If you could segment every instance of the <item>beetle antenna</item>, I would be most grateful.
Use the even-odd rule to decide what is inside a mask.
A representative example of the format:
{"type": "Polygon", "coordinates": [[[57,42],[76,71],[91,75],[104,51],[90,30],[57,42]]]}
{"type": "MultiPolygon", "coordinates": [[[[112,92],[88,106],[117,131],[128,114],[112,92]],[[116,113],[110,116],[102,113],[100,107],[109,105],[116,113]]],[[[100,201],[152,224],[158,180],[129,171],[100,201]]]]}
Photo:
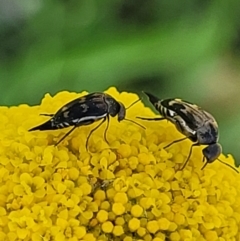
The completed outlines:
{"type": "MultiPolygon", "coordinates": [[[[146,129],[144,126],[132,120],[124,118],[124,120],[131,122],[135,124],[144,129],[146,129]]],[[[130,108],[140,101],[141,101],[141,98],[138,99],[131,104],[126,108],[126,110],[130,108]]]]}
{"type": "Polygon", "coordinates": [[[131,104],[129,104],[131,105],[127,107],[126,110],[130,108],[138,102],[142,100],[140,97],[139,99],[138,99],[131,104]]]}
{"type": "Polygon", "coordinates": [[[144,126],[132,120],[128,119],[125,118],[124,120],[131,122],[135,124],[144,129],[146,129],[144,126]]]}
{"type": "Polygon", "coordinates": [[[239,173],[239,171],[235,168],[229,164],[225,162],[221,161],[223,160],[217,159],[218,161],[227,166],[234,170],[235,172],[239,173]]]}
{"type": "MultiPolygon", "coordinates": [[[[201,170],[203,170],[206,166],[208,164],[207,160],[202,167],[201,170]]],[[[204,162],[205,158],[205,156],[203,156],[203,158],[202,162],[204,162]]]]}

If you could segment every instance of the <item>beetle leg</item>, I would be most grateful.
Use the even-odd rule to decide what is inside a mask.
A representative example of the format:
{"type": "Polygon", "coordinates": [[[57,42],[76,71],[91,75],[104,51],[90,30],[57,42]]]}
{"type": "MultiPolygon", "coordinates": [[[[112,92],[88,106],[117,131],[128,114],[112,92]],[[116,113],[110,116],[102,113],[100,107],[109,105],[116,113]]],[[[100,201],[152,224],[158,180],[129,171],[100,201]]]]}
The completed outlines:
{"type": "Polygon", "coordinates": [[[74,126],[71,130],[66,133],[55,145],[56,146],[66,138],[69,134],[73,132],[73,130],[74,130],[79,126],[74,126]]]}
{"type": "Polygon", "coordinates": [[[141,117],[136,117],[136,118],[144,120],[152,121],[156,121],[165,120],[167,119],[163,117],[149,118],[141,117]]]}
{"type": "Polygon", "coordinates": [[[109,127],[109,117],[107,114],[106,118],[107,122],[107,126],[104,132],[104,137],[105,141],[109,144],[109,142],[107,140],[107,131],[109,127]]]}
{"type": "Polygon", "coordinates": [[[88,147],[87,149],[89,139],[93,132],[96,130],[106,121],[107,117],[104,117],[102,121],[101,121],[99,125],[98,125],[90,131],[90,132],[87,138],[86,143],[86,150],[88,150],[88,147]]]}
{"type": "Polygon", "coordinates": [[[168,146],[162,147],[165,149],[176,143],[180,142],[186,139],[188,139],[188,137],[185,137],[174,141],[167,145],[168,146]]]}
{"type": "Polygon", "coordinates": [[[193,147],[198,146],[199,146],[199,143],[196,143],[191,146],[189,154],[184,164],[180,169],[181,170],[183,170],[186,166],[189,160],[192,153],[192,151],[193,147]]]}
{"type": "Polygon", "coordinates": [[[46,116],[53,117],[55,115],[53,114],[39,114],[42,116],[46,116]]]}

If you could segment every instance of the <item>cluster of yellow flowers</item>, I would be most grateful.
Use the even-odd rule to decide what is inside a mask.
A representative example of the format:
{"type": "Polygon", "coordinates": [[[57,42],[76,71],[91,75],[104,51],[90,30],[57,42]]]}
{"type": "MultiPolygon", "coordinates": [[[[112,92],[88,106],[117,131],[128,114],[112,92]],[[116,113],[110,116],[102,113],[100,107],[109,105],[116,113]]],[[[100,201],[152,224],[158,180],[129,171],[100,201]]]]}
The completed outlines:
{"type": "MultiPolygon", "coordinates": [[[[153,122],[139,121],[146,127],[146,131],[135,124],[125,121],[118,123],[115,118],[111,118],[108,133],[109,144],[104,141],[103,134],[106,126],[101,126],[92,136],[89,141],[88,152],[85,147],[86,138],[95,124],[78,128],[58,146],[53,146],[68,129],[28,132],[28,129],[44,122],[49,117],[39,116],[40,113],[54,113],[66,103],[87,93],[80,94],[65,92],[61,92],[54,96],[46,95],[39,106],[30,107],[26,105],[21,105],[17,107],[0,107],[0,241],[15,241],[19,240],[46,241],[50,240],[65,241],[76,241],[80,240],[91,241],[99,240],[106,241],[114,240],[119,241],[161,241],[165,240],[178,241],[240,241],[240,179],[239,175],[226,166],[217,161],[202,170],[202,156],[201,147],[195,149],[188,165],[184,170],[179,170],[189,152],[191,142],[187,140],[176,144],[165,150],[162,147],[181,136],[172,124],[165,121],[153,122]]],[[[124,92],[119,94],[115,88],[110,88],[107,93],[119,101],[128,106],[137,99],[137,95],[124,92]]],[[[135,116],[154,116],[153,112],[139,102],[127,111],[127,117],[134,120],[135,116]]],[[[233,165],[234,161],[231,156],[227,157],[220,155],[222,160],[233,165]]]]}

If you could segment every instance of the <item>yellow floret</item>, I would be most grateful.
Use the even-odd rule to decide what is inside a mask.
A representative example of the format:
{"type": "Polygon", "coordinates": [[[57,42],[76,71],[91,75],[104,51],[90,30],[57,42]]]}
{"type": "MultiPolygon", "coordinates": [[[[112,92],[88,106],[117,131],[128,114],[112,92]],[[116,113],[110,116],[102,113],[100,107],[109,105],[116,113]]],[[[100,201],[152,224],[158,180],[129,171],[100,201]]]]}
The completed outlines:
{"type": "Polygon", "coordinates": [[[140,217],[141,216],[143,212],[143,208],[139,205],[134,205],[133,207],[132,205],[131,211],[131,215],[132,213],[133,217],[140,217]]]}
{"type": "Polygon", "coordinates": [[[218,240],[218,236],[216,231],[207,231],[204,235],[207,241],[214,241],[218,240]]]}
{"type": "Polygon", "coordinates": [[[96,217],[99,222],[102,223],[108,220],[108,212],[104,210],[100,210],[97,214],[97,216],[96,217]]]}
{"type": "Polygon", "coordinates": [[[142,227],[139,227],[137,231],[137,234],[141,237],[143,237],[147,232],[146,228],[142,227]]]}
{"type": "Polygon", "coordinates": [[[110,203],[107,201],[103,201],[100,206],[101,209],[106,210],[108,211],[110,208],[110,203]]]}
{"type": "Polygon", "coordinates": [[[124,232],[124,231],[122,226],[114,226],[112,233],[115,235],[113,236],[120,236],[125,233],[124,232]]]}
{"type": "Polygon", "coordinates": [[[170,222],[170,226],[169,224],[168,230],[172,232],[173,231],[177,230],[178,226],[176,223],[172,222],[170,222]]]}
{"type": "Polygon", "coordinates": [[[189,230],[185,229],[181,229],[180,231],[180,235],[183,240],[190,239],[192,239],[192,232],[189,230]]]}
{"type": "Polygon", "coordinates": [[[86,235],[86,228],[81,226],[79,227],[74,227],[74,233],[78,239],[80,239],[86,235]]]}
{"type": "Polygon", "coordinates": [[[116,214],[110,211],[108,216],[110,221],[114,221],[116,218],[116,214]]]}
{"type": "Polygon", "coordinates": [[[144,165],[144,166],[150,164],[151,160],[149,155],[146,153],[141,153],[138,155],[139,163],[140,163],[144,165]]]}
{"type": "Polygon", "coordinates": [[[119,146],[121,147],[118,148],[118,152],[123,158],[128,157],[131,155],[131,147],[129,145],[123,144],[119,146]]]}
{"type": "Polygon", "coordinates": [[[124,218],[120,217],[117,217],[115,221],[115,225],[116,224],[121,226],[124,225],[125,222],[124,218]]]}
{"type": "Polygon", "coordinates": [[[144,241],[152,241],[152,235],[150,234],[146,234],[144,237],[144,241]]]}
{"type": "Polygon", "coordinates": [[[114,227],[112,223],[113,222],[108,221],[106,222],[104,222],[101,227],[103,232],[107,233],[111,233],[114,227]]]}
{"type": "Polygon", "coordinates": [[[181,238],[180,234],[176,231],[174,233],[173,231],[170,235],[171,240],[173,241],[177,241],[181,240],[181,238]]]}
{"type": "Polygon", "coordinates": [[[132,218],[130,221],[129,219],[128,226],[131,232],[133,232],[137,230],[140,226],[140,220],[136,218],[132,218]]]}
{"type": "Polygon", "coordinates": [[[117,215],[121,215],[125,212],[125,208],[123,204],[121,203],[114,203],[112,207],[112,211],[117,215]]]}
{"type": "Polygon", "coordinates": [[[77,168],[73,167],[71,169],[70,167],[68,174],[70,179],[73,180],[77,180],[79,176],[79,170],[77,168]]]}
{"type": "Polygon", "coordinates": [[[92,235],[94,234],[86,234],[83,238],[84,241],[96,241],[96,238],[92,235]]]}
{"type": "Polygon", "coordinates": [[[94,199],[101,201],[105,200],[106,199],[106,195],[104,191],[102,190],[97,190],[94,195],[94,199]]]}
{"type": "Polygon", "coordinates": [[[114,197],[114,201],[115,203],[119,203],[126,204],[128,202],[128,198],[126,193],[122,193],[118,192],[120,193],[116,193],[114,197]]]}
{"type": "Polygon", "coordinates": [[[133,241],[132,237],[126,237],[122,240],[125,241],[133,241]]]}
{"type": "Polygon", "coordinates": [[[157,238],[155,238],[151,241],[164,241],[164,239],[156,237],[157,238]]]}
{"type": "Polygon", "coordinates": [[[115,195],[116,191],[114,190],[116,189],[110,188],[108,189],[107,190],[107,195],[108,199],[113,199],[115,195]]]}
{"type": "Polygon", "coordinates": [[[140,218],[141,227],[146,227],[148,222],[148,219],[146,218],[140,218]]]}
{"type": "Polygon", "coordinates": [[[138,165],[138,158],[135,156],[131,156],[128,160],[128,164],[132,170],[136,169],[138,165]]]}
{"type": "Polygon", "coordinates": [[[147,229],[150,233],[154,234],[155,233],[159,230],[159,223],[157,221],[153,220],[154,221],[149,221],[147,224],[147,229]]]}
{"type": "Polygon", "coordinates": [[[96,219],[92,219],[89,224],[91,227],[95,227],[98,223],[98,220],[96,219]]]}
{"type": "Polygon", "coordinates": [[[80,187],[83,193],[83,195],[89,195],[91,193],[92,189],[91,185],[87,183],[85,183],[80,186],[82,187],[80,187]]]}
{"type": "Polygon", "coordinates": [[[148,209],[152,206],[155,206],[155,200],[154,199],[149,197],[150,198],[144,197],[140,199],[140,204],[144,209],[148,209]]]}
{"type": "Polygon", "coordinates": [[[169,227],[171,223],[168,219],[164,218],[160,218],[158,221],[159,229],[164,230],[168,230],[169,227]]]}
{"type": "Polygon", "coordinates": [[[181,213],[176,213],[174,219],[175,223],[178,225],[183,225],[185,223],[185,219],[184,215],[180,214],[181,213]]]}

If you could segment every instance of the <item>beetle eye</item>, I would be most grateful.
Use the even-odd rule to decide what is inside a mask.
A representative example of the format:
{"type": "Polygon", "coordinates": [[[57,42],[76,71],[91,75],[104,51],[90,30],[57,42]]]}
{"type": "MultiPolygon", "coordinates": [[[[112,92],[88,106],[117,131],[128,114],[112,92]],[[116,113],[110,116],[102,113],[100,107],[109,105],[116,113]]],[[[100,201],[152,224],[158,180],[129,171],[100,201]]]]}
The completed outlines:
{"type": "Polygon", "coordinates": [[[124,118],[125,120],[126,110],[123,104],[122,103],[118,103],[120,104],[120,109],[118,115],[118,120],[119,122],[123,120],[124,118]]]}
{"type": "Polygon", "coordinates": [[[218,158],[222,151],[222,148],[220,144],[219,143],[216,143],[212,144],[208,146],[202,150],[203,155],[206,157],[208,163],[212,163],[214,161],[218,158]]]}

